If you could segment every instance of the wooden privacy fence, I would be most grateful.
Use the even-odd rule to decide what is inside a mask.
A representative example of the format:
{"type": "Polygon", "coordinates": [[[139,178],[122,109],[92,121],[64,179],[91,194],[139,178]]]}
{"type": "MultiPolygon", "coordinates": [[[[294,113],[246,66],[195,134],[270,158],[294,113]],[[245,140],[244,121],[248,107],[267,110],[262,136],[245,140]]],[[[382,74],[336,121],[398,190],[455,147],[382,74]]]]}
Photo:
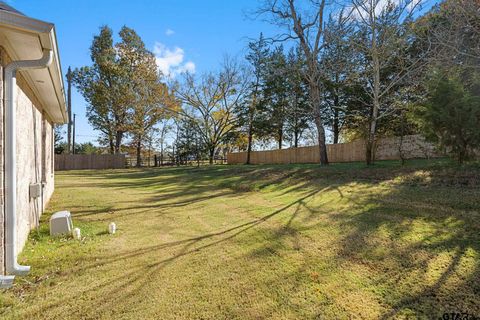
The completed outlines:
{"type": "Polygon", "coordinates": [[[82,154],[59,154],[55,156],[55,170],[59,171],[66,170],[98,169],[118,169],[125,168],[126,161],[125,160],[125,155],[118,154],[114,155],[108,154],[92,154],[88,155],[82,154]]]}
{"type": "MultiPolygon", "coordinates": [[[[423,137],[419,135],[403,136],[403,141],[398,137],[384,138],[379,140],[375,147],[375,160],[401,160],[400,151],[405,159],[438,157],[442,155],[435,150],[434,145],[425,141],[423,137]]],[[[320,163],[318,146],[303,147],[266,151],[255,151],[251,152],[251,164],[278,164],[301,163],[320,163]]],[[[331,144],[327,145],[327,153],[330,162],[344,162],[365,161],[365,140],[357,140],[349,143],[331,144]]],[[[246,162],[247,152],[228,153],[227,158],[228,164],[242,164],[246,162]]]]}

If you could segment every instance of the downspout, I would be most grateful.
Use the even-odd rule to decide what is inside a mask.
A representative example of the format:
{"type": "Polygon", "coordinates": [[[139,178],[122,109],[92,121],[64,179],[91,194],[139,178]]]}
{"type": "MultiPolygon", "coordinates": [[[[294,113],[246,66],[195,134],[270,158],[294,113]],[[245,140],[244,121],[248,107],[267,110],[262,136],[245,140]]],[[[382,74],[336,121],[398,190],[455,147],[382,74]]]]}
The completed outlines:
{"type": "Polygon", "coordinates": [[[6,121],[5,140],[5,191],[6,195],[5,202],[5,262],[6,272],[12,275],[23,275],[28,274],[30,270],[30,266],[23,266],[18,264],[16,250],[17,222],[16,216],[17,184],[16,155],[16,106],[17,94],[16,73],[18,70],[31,69],[39,69],[48,67],[52,63],[53,57],[53,50],[44,49],[42,58],[35,60],[14,61],[8,64],[5,68],[5,117],[6,121]]]}

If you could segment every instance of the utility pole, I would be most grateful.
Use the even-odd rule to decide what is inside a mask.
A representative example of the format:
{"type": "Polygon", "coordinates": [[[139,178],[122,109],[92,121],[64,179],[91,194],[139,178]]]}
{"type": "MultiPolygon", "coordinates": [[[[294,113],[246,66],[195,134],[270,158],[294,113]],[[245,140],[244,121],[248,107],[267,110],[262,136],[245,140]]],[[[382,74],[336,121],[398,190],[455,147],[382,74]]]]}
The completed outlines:
{"type": "Polygon", "coordinates": [[[71,143],[72,131],[72,115],[71,94],[71,88],[72,74],[70,66],[66,75],[67,81],[67,102],[68,122],[67,151],[68,149],[67,153],[72,153],[71,143]]]}
{"type": "Polygon", "coordinates": [[[73,129],[72,146],[72,154],[75,154],[75,137],[76,121],[76,114],[73,114],[73,129]]]}

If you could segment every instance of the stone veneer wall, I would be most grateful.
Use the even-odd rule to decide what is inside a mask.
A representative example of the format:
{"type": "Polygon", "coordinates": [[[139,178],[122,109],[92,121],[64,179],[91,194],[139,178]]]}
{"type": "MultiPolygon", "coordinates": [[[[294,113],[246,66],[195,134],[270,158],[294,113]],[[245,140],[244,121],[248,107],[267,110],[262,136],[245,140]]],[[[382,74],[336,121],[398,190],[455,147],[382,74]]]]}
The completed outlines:
{"type": "Polygon", "coordinates": [[[435,145],[426,141],[424,137],[420,135],[407,135],[402,138],[400,137],[389,137],[380,139],[376,146],[375,155],[375,160],[397,160],[402,158],[401,154],[404,159],[425,159],[437,157],[445,155],[436,149],[435,145]]]}
{"type": "Polygon", "coordinates": [[[0,275],[5,273],[5,266],[4,259],[5,255],[4,222],[4,183],[4,124],[4,111],[3,96],[4,92],[3,73],[3,61],[1,51],[0,52],[0,275]]]}
{"type": "MultiPolygon", "coordinates": [[[[54,190],[53,135],[53,126],[52,122],[44,111],[34,93],[22,76],[22,72],[17,72],[17,79],[17,133],[17,250],[21,252],[31,229],[37,226],[40,217],[54,190]],[[30,198],[29,190],[30,184],[45,182],[42,197],[36,199],[30,198]]],[[[5,132],[3,94],[4,84],[2,71],[0,78],[0,90],[2,101],[0,112],[0,157],[0,225],[0,273],[4,273],[4,197],[4,136],[5,132]]],[[[10,61],[3,48],[1,48],[1,65],[4,66],[10,61]]]]}

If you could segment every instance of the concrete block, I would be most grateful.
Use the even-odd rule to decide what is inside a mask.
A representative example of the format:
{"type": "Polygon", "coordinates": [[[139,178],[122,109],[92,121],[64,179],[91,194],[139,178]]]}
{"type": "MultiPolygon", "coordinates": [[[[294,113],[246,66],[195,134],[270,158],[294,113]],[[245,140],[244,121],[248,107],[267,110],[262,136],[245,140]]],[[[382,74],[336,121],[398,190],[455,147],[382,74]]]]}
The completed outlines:
{"type": "Polygon", "coordinates": [[[59,211],[61,212],[57,212],[51,216],[50,221],[50,235],[52,236],[66,234],[71,234],[73,227],[73,225],[70,212],[68,211],[59,211]]]}

